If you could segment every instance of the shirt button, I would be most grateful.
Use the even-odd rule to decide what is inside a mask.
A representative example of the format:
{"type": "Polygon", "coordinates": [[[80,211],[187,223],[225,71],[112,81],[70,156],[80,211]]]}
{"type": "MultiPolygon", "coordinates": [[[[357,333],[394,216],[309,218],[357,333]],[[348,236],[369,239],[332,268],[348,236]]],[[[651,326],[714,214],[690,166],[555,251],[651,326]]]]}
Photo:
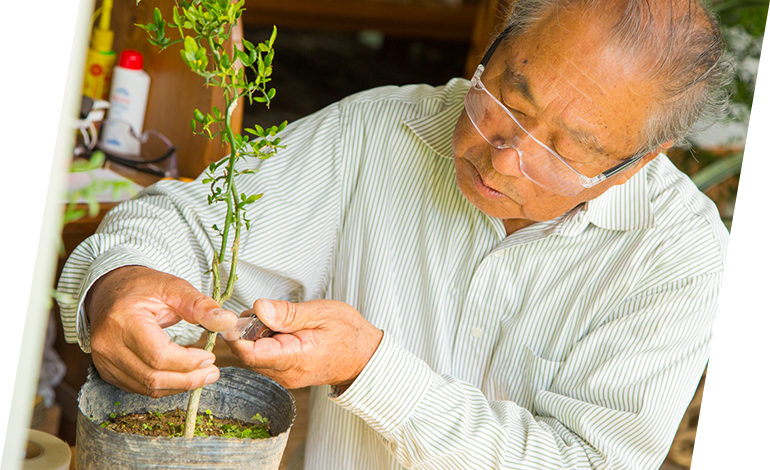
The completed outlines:
{"type": "Polygon", "coordinates": [[[482,337],[483,333],[483,330],[480,328],[476,327],[471,330],[471,334],[474,338],[478,338],[482,337]]]}

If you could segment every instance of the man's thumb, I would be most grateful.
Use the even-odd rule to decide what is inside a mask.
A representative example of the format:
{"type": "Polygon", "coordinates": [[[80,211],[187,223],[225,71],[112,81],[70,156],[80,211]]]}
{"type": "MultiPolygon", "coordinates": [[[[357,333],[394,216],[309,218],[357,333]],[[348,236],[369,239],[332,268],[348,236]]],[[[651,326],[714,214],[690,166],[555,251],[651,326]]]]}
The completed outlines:
{"type": "Polygon", "coordinates": [[[305,320],[301,314],[299,304],[283,301],[277,301],[266,299],[259,299],[253,304],[254,311],[258,317],[269,329],[286,333],[291,333],[305,328],[304,324],[305,320]]]}

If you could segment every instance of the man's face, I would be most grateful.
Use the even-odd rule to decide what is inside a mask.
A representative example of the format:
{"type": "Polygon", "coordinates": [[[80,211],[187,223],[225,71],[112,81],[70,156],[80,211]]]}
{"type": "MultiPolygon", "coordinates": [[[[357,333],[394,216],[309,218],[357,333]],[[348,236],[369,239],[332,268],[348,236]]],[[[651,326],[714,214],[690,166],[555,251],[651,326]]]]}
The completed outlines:
{"type": "MultiPolygon", "coordinates": [[[[498,46],[481,78],[490,93],[506,106],[528,132],[562,156],[574,169],[587,176],[593,177],[627,160],[637,149],[639,133],[653,103],[654,85],[635,80],[632,67],[627,66],[629,60],[610,50],[605,50],[601,31],[561,11],[557,21],[552,17],[542,21],[531,30],[514,41],[505,41],[498,46]]],[[[524,176],[514,152],[493,147],[477,132],[464,110],[458,121],[453,138],[453,147],[458,187],[468,200],[489,216],[502,219],[510,232],[537,221],[551,220],[583,202],[597,197],[614,185],[623,183],[658,153],[654,151],[630,169],[572,197],[559,196],[542,188],[524,176]]],[[[502,125],[515,126],[512,120],[502,125]]],[[[537,145],[529,139],[528,145],[537,145]]]]}

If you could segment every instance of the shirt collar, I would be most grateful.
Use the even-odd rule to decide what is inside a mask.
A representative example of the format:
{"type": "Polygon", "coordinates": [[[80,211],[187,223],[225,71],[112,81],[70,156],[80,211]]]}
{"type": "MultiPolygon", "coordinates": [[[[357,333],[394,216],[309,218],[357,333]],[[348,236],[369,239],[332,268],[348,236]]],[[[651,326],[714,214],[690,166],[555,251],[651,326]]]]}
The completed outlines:
{"type": "MultiPolygon", "coordinates": [[[[654,220],[652,204],[649,198],[648,189],[647,167],[645,166],[624,184],[614,186],[598,197],[549,222],[549,230],[567,236],[576,235],[584,230],[588,223],[609,230],[634,230],[654,227],[654,220]],[[555,221],[559,227],[550,227],[555,221]]],[[[454,79],[448,82],[438,100],[430,101],[430,112],[417,118],[403,120],[404,124],[410,129],[427,145],[442,158],[453,159],[452,138],[457,120],[464,106],[464,97],[470,85],[468,81],[463,79],[454,79]]]]}
{"type": "Polygon", "coordinates": [[[444,88],[442,94],[438,96],[438,100],[431,100],[424,105],[429,106],[429,112],[425,115],[416,118],[403,120],[403,123],[410,129],[427,145],[442,158],[453,159],[452,138],[457,121],[463,109],[464,103],[464,97],[471,84],[465,79],[451,79],[444,88]]]}
{"type": "Polygon", "coordinates": [[[646,165],[633,176],[624,184],[614,186],[597,198],[585,203],[584,208],[586,220],[599,227],[611,230],[635,230],[649,228],[653,228],[655,224],[652,203],[649,192],[648,169],[646,165]]]}

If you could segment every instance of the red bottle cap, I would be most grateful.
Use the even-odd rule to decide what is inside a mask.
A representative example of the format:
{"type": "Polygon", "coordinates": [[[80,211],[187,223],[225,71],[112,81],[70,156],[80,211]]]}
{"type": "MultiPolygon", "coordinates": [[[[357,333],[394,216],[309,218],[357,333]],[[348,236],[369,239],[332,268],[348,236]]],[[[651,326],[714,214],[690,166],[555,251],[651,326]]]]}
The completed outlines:
{"type": "Polygon", "coordinates": [[[119,62],[119,66],[126,69],[135,70],[141,70],[143,66],[143,56],[138,52],[134,50],[126,50],[121,53],[119,62]]]}

